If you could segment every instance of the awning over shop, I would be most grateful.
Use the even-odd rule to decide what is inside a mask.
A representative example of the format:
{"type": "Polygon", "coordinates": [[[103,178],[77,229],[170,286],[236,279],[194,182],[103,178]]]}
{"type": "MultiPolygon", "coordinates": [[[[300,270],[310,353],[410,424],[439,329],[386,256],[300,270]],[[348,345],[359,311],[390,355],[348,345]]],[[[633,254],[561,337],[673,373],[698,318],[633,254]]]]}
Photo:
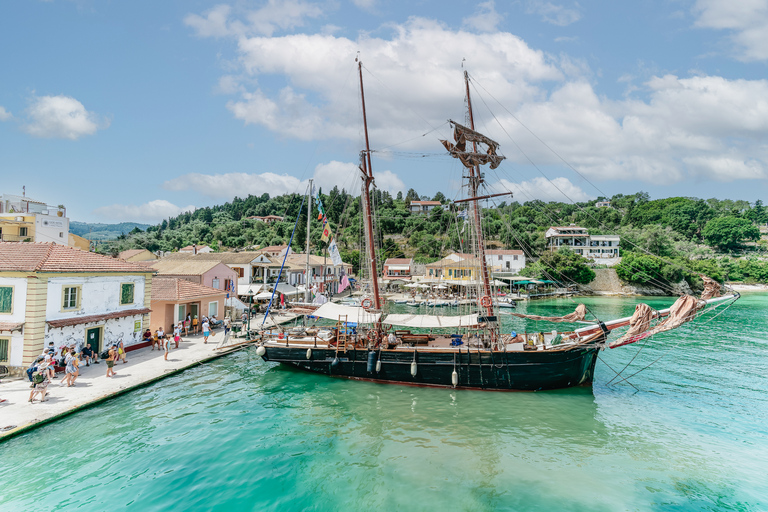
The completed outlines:
{"type": "Polygon", "coordinates": [[[238,285],[238,295],[242,296],[246,296],[252,293],[254,295],[258,294],[264,288],[263,284],[252,283],[248,285],[238,285]]]}

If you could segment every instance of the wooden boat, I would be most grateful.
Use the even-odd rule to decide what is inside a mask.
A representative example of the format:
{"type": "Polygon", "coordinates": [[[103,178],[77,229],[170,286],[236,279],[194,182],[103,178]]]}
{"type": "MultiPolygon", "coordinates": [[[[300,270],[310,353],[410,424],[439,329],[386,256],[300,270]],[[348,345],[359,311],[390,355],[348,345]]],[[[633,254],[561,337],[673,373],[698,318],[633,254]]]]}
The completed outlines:
{"type": "MultiPolygon", "coordinates": [[[[504,157],[497,154],[499,144],[474,130],[468,73],[464,72],[469,127],[453,122],[455,143],[441,141],[449,153],[464,163],[469,183],[469,212],[482,278],[472,314],[457,316],[410,314],[383,315],[378,283],[369,188],[373,179],[363,86],[362,63],[358,62],[366,149],[361,153],[362,205],[371,281],[372,295],[361,302],[362,307],[325,303],[314,312],[315,316],[334,320],[337,324],[322,336],[317,333],[281,331],[263,334],[258,341],[257,354],[267,361],[278,362],[319,374],[373,382],[489,390],[548,390],[592,383],[599,350],[634,342],[656,333],[675,328],[693,319],[699,311],[738,299],[738,294],[703,296],[701,301],[684,295],[669,309],[657,311],[640,304],[633,316],[605,322],[595,319],[586,327],[569,331],[501,334],[496,313],[500,307],[514,308],[512,299],[494,301],[485,255],[479,201],[492,196],[478,196],[478,188],[482,180],[480,165],[498,166],[504,157]],[[413,332],[402,327],[426,329],[430,332],[413,332]],[[617,333],[621,335],[617,340],[608,340],[617,333]],[[481,152],[478,143],[487,146],[481,152]]],[[[584,323],[586,308],[580,304],[573,313],[559,318],[509,313],[516,316],[554,322],[584,323]]],[[[421,306],[425,301],[406,301],[407,306],[421,306]]]]}

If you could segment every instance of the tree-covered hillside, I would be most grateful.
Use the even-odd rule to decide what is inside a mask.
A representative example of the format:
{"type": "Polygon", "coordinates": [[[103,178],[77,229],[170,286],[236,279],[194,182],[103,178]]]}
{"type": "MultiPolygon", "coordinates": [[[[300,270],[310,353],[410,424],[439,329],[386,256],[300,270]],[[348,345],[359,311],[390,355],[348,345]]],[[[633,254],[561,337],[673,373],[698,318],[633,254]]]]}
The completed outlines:
{"type": "MultiPolygon", "coordinates": [[[[740,201],[678,197],[653,200],[645,193],[612,196],[610,207],[595,207],[598,200],[575,204],[538,201],[484,204],[483,231],[489,246],[523,250],[535,258],[543,254],[546,244],[544,233],[549,227],[573,224],[588,228],[591,234],[617,233],[622,236],[622,256],[632,255],[633,267],[620,271],[626,280],[642,281],[643,272],[629,271],[642,264],[662,267],[646,270],[668,275],[669,280],[694,275],[673,269],[683,268],[712,272],[723,278],[734,277],[733,257],[761,258],[766,252],[766,242],[761,240],[759,227],[768,223],[768,212],[759,200],[756,204],[740,201]]],[[[171,251],[193,243],[206,244],[217,250],[228,250],[288,243],[303,197],[297,194],[272,197],[265,193],[180,215],[143,230],[136,228],[105,249],[115,252],[131,248],[171,251]],[[268,224],[248,217],[278,215],[285,220],[268,224]]],[[[459,212],[467,205],[452,205],[441,192],[433,198],[422,197],[411,188],[405,196],[379,191],[373,193],[373,210],[377,228],[376,243],[382,257],[413,257],[420,262],[433,261],[452,251],[468,251],[467,243],[470,230],[459,212]],[[426,214],[409,212],[410,201],[419,199],[435,199],[444,205],[426,214]]],[[[344,259],[357,266],[363,235],[360,198],[335,188],[321,196],[344,259]]],[[[321,254],[326,244],[320,240],[320,223],[314,206],[311,221],[311,251],[321,254]]],[[[294,250],[303,251],[306,233],[306,205],[301,213],[293,242],[294,250]]],[[[743,278],[759,280],[758,272],[735,272],[743,278]]]]}

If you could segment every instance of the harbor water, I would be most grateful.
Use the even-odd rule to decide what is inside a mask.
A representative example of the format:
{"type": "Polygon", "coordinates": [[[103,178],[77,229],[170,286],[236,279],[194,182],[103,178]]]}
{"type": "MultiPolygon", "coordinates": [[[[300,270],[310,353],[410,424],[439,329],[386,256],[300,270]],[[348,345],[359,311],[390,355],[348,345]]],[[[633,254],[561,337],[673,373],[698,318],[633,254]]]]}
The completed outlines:
{"type": "MultiPolygon", "coordinates": [[[[3,510],[220,510],[224,511],[305,510],[624,511],[768,511],[768,294],[747,294],[720,316],[707,317],[644,343],[602,352],[593,386],[534,393],[461,391],[356,382],[309,374],[259,360],[253,349],[241,351],[72,415],[0,444],[0,500],[3,510]],[[612,378],[629,364],[622,377],[653,364],[625,382],[612,378]]],[[[630,314],[639,298],[587,298],[585,303],[604,320],[630,314]]],[[[560,314],[573,311],[574,301],[562,299],[520,305],[532,314],[560,314]]],[[[501,312],[505,331],[551,330],[554,325],[520,320],[501,312]]],[[[657,308],[669,306],[673,298],[653,298],[648,303],[657,308]]]]}

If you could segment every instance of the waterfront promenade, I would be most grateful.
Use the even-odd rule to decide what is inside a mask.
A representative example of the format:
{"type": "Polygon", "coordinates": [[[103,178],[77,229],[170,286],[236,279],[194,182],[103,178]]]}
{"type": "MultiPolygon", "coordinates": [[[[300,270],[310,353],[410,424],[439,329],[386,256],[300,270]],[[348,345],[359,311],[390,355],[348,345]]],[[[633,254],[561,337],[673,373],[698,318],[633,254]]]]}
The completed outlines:
{"type": "MultiPolygon", "coordinates": [[[[223,328],[212,334],[205,345],[201,334],[185,336],[177,349],[172,349],[166,362],[163,350],[152,350],[148,347],[128,352],[126,364],[119,363],[114,366],[116,376],[106,377],[107,362],[102,361],[87,367],[83,362],[80,367],[80,374],[74,387],[60,386],[62,372],[49,384],[46,402],[35,401],[29,404],[30,384],[27,378],[0,381],[0,399],[7,400],[0,405],[0,441],[21,432],[155,381],[244,347],[245,339],[232,336],[225,342],[223,328]]],[[[278,324],[296,319],[296,314],[275,315],[278,324]]],[[[265,327],[273,327],[269,318],[265,327]]],[[[252,330],[258,327],[252,321],[252,330]]]]}

